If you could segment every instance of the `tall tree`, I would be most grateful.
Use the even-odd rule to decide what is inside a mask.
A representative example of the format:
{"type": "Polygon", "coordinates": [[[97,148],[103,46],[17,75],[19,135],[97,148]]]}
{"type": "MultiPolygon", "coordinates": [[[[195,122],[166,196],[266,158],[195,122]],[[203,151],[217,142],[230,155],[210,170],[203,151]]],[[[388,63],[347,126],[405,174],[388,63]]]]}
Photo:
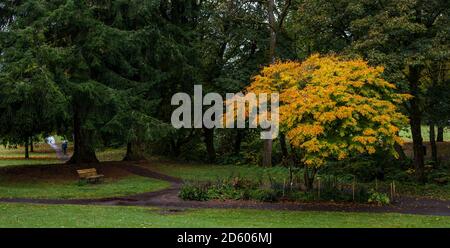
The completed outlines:
{"type": "Polygon", "coordinates": [[[301,64],[296,62],[280,62],[264,68],[248,88],[252,91],[260,93],[280,92],[280,117],[281,129],[285,130],[290,144],[300,150],[302,154],[300,162],[304,168],[305,182],[308,189],[312,189],[314,177],[317,170],[330,160],[342,160],[363,153],[373,154],[378,150],[396,155],[393,145],[401,140],[397,132],[406,124],[407,118],[399,110],[397,105],[406,100],[408,96],[396,93],[396,87],[381,77],[383,67],[370,67],[364,60],[348,60],[335,56],[320,57],[319,55],[314,55],[301,64]]]}
{"type": "MultiPolygon", "coordinates": [[[[48,50],[41,47],[44,40],[44,32],[41,30],[35,30],[28,28],[18,28],[12,21],[17,16],[11,8],[10,12],[4,11],[10,16],[3,16],[1,28],[0,45],[0,124],[2,127],[0,134],[4,143],[21,144],[25,146],[25,158],[29,158],[29,154],[30,138],[41,133],[48,133],[60,127],[68,119],[67,108],[67,99],[56,83],[55,75],[45,65],[45,61],[48,55],[48,50]],[[14,32],[9,32],[9,30],[14,30],[14,32]]],[[[7,4],[12,4],[16,1],[12,1],[7,4]]],[[[2,8],[12,7],[7,5],[2,8]]]]}
{"type": "Polygon", "coordinates": [[[391,0],[379,1],[364,1],[342,0],[338,1],[310,0],[303,0],[297,13],[301,21],[297,26],[298,30],[305,31],[305,40],[299,39],[306,49],[354,53],[361,55],[372,64],[385,66],[384,76],[388,81],[395,82],[399,88],[413,96],[405,107],[408,112],[413,139],[414,161],[418,179],[424,181],[424,167],[423,141],[421,133],[423,96],[421,79],[425,62],[430,58],[426,56],[438,48],[432,44],[437,40],[448,43],[449,0],[437,0],[429,1],[415,0],[395,1],[391,0]]]}
{"type": "MultiPolygon", "coordinates": [[[[138,116],[145,116],[149,117],[157,112],[155,103],[151,109],[144,107],[150,102],[160,100],[162,88],[154,86],[162,83],[162,78],[170,78],[165,71],[169,64],[174,61],[164,58],[174,43],[170,36],[174,33],[169,31],[177,27],[168,25],[164,17],[167,13],[160,9],[162,1],[73,1],[69,0],[49,1],[29,0],[25,1],[14,1],[16,10],[5,33],[9,37],[17,36],[26,31],[39,35],[36,41],[40,42],[36,48],[41,53],[39,66],[48,70],[58,88],[70,102],[68,111],[71,115],[71,123],[67,132],[74,134],[74,153],[69,162],[74,163],[98,161],[95,155],[95,148],[109,137],[102,137],[103,131],[108,123],[117,116],[122,116],[131,106],[138,116]],[[169,30],[167,36],[160,30],[169,30]],[[141,101],[135,105],[136,99],[141,101]]],[[[19,40],[11,38],[6,45],[9,49],[13,50],[21,45],[19,40]]],[[[137,122],[133,127],[136,131],[146,126],[146,122],[137,122]]],[[[9,59],[8,63],[14,63],[19,59],[11,54],[5,54],[9,59]]],[[[115,126],[126,130],[126,125],[115,126]]],[[[140,140],[122,140],[126,143],[140,140]]],[[[32,52],[29,47],[24,53],[32,52]]],[[[124,118],[115,118],[122,120],[127,123],[124,118]]],[[[126,134],[121,137],[132,137],[126,134]]]]}

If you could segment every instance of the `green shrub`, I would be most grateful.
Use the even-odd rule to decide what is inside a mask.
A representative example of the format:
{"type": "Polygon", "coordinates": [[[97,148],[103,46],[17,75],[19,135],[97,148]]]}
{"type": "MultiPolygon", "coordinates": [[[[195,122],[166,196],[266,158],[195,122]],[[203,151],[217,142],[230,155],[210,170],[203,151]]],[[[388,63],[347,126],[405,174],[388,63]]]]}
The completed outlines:
{"type": "Polygon", "coordinates": [[[237,189],[235,188],[230,185],[225,184],[221,185],[215,184],[217,185],[212,185],[207,191],[208,198],[211,199],[219,199],[223,200],[228,199],[236,200],[245,199],[245,195],[243,190],[237,189]]]}
{"type": "Polygon", "coordinates": [[[188,200],[205,201],[209,199],[208,193],[208,189],[209,185],[207,183],[195,182],[191,182],[189,183],[185,183],[182,187],[179,193],[179,197],[184,200],[188,200]]]}
{"type": "Polygon", "coordinates": [[[373,203],[379,205],[386,205],[390,204],[390,199],[386,193],[383,193],[372,191],[368,199],[368,203],[373,203]]]}
{"type": "Polygon", "coordinates": [[[273,189],[269,188],[270,189],[257,189],[252,191],[250,197],[255,200],[267,202],[274,202],[278,200],[280,196],[280,192],[277,191],[273,189]]]}

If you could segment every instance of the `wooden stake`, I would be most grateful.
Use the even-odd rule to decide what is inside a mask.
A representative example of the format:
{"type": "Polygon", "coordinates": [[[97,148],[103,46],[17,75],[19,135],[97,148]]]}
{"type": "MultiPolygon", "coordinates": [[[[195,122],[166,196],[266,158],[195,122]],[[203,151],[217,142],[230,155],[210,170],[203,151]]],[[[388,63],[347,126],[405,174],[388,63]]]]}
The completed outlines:
{"type": "Polygon", "coordinates": [[[320,178],[318,178],[318,197],[320,200],[321,187],[320,178]]]}
{"type": "Polygon", "coordinates": [[[353,185],[352,183],[352,189],[353,201],[355,201],[355,182],[356,180],[354,175],[353,185]]]}
{"type": "Polygon", "coordinates": [[[393,199],[393,186],[391,182],[390,184],[390,195],[392,201],[393,199]]]}
{"type": "Polygon", "coordinates": [[[394,182],[393,180],[393,200],[395,200],[396,194],[395,180],[394,182]]]}

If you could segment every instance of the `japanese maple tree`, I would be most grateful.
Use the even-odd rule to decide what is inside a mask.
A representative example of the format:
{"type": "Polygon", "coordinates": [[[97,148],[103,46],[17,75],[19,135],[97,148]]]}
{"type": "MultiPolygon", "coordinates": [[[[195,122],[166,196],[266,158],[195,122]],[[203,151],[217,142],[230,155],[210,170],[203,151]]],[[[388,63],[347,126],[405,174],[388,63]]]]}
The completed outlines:
{"type": "Polygon", "coordinates": [[[301,155],[300,161],[305,168],[305,181],[308,188],[312,187],[315,172],[329,160],[342,160],[360,154],[374,154],[378,148],[397,156],[394,146],[395,142],[402,142],[398,134],[401,127],[407,123],[407,117],[400,112],[397,106],[409,98],[408,94],[397,94],[395,85],[384,80],[381,75],[383,71],[383,67],[371,67],[364,61],[360,59],[345,59],[335,55],[326,56],[314,55],[302,63],[290,61],[286,62],[278,62],[262,69],[261,73],[254,78],[247,91],[258,93],[280,92],[280,127],[286,134],[289,142],[301,155]]]}

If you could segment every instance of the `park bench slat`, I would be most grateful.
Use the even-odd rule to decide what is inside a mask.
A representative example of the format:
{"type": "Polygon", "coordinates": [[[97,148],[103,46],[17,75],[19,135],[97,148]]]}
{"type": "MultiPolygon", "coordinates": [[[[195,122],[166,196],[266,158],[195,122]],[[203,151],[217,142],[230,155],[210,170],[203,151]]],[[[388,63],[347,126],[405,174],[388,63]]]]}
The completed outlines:
{"type": "Polygon", "coordinates": [[[85,180],[88,182],[98,182],[105,176],[101,174],[98,174],[96,169],[94,168],[90,168],[88,169],[83,169],[77,170],[77,172],[80,178],[80,180],[85,180]]]}

